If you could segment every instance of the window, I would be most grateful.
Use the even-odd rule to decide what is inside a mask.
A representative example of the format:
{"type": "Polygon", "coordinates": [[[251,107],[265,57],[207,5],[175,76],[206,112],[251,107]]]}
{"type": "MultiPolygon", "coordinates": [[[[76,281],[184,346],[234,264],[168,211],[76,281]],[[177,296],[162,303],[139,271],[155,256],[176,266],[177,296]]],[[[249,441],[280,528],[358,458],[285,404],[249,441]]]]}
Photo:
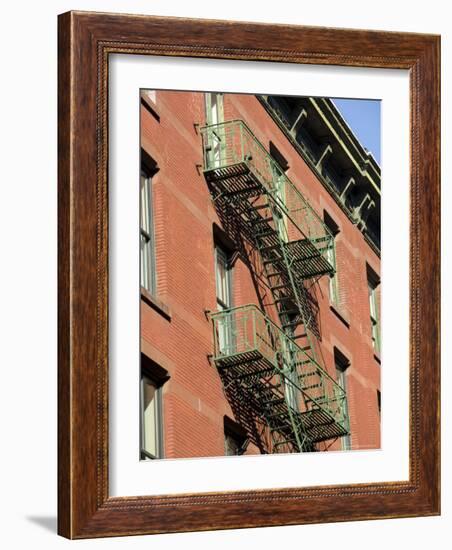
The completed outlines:
{"type": "MultiPolygon", "coordinates": [[[[336,348],[334,348],[334,355],[336,374],[337,383],[345,391],[346,395],[348,391],[347,373],[350,363],[348,359],[336,348]]],[[[342,450],[351,450],[351,435],[349,434],[342,437],[341,442],[342,450]]],[[[347,419],[349,418],[348,403],[348,398],[345,402],[346,411],[345,409],[344,413],[347,419]]]]}
{"type": "Polygon", "coordinates": [[[289,167],[287,161],[276,147],[273,142],[270,141],[270,153],[275,162],[276,163],[272,163],[273,181],[275,193],[278,200],[278,207],[276,211],[277,218],[276,222],[278,231],[281,239],[285,242],[289,242],[289,232],[287,211],[286,198],[286,186],[287,180],[285,174],[289,167]]]}
{"type": "Polygon", "coordinates": [[[206,119],[207,125],[220,125],[209,133],[209,142],[208,146],[209,150],[209,166],[214,167],[220,166],[223,156],[225,131],[223,123],[224,123],[224,117],[223,94],[219,93],[205,93],[206,107],[206,119]]]}
{"type": "MultiPolygon", "coordinates": [[[[329,282],[329,292],[330,300],[331,304],[335,306],[339,306],[340,301],[339,288],[339,283],[338,276],[335,253],[335,246],[327,249],[326,258],[330,264],[335,268],[334,274],[330,275],[329,282]]],[[[325,210],[324,213],[324,222],[326,226],[336,241],[336,238],[339,232],[339,227],[329,215],[325,210]]]]}
{"type": "Polygon", "coordinates": [[[232,272],[230,255],[220,246],[216,244],[215,249],[216,275],[216,284],[217,308],[220,310],[228,309],[232,307],[232,272]]]}
{"type": "Polygon", "coordinates": [[[244,454],[248,445],[249,441],[246,430],[230,418],[226,416],[224,418],[224,434],[225,456],[231,456],[244,454]]]}
{"type": "Polygon", "coordinates": [[[219,124],[224,123],[224,114],[223,93],[205,93],[206,105],[206,120],[208,125],[219,124]]]}
{"type": "MultiPolygon", "coordinates": [[[[216,287],[216,291],[217,311],[223,311],[232,308],[232,276],[231,257],[218,243],[215,247],[215,265],[216,287]]],[[[232,353],[233,349],[233,334],[232,319],[228,314],[218,321],[218,347],[221,352],[227,354],[232,353]]]]}
{"type": "Polygon", "coordinates": [[[380,334],[380,328],[378,308],[378,302],[377,289],[379,285],[379,278],[368,265],[367,267],[368,291],[369,299],[370,321],[372,343],[375,353],[379,354],[381,345],[380,334]]]}
{"type": "Polygon", "coordinates": [[[154,235],[152,182],[152,177],[146,170],[141,170],[140,193],[140,277],[141,285],[152,294],[154,295],[156,291],[155,243],[154,235]]]}
{"type": "Polygon", "coordinates": [[[377,403],[379,415],[381,416],[381,391],[379,390],[377,390],[377,403]]]}
{"type": "Polygon", "coordinates": [[[141,458],[145,460],[158,458],[162,458],[161,445],[161,390],[153,380],[143,374],[141,382],[142,408],[142,433],[141,458]]]}
{"type": "Polygon", "coordinates": [[[140,424],[141,428],[140,457],[143,460],[149,460],[159,458],[163,458],[163,441],[162,388],[165,381],[169,378],[166,370],[152,362],[151,360],[142,354],[141,359],[142,363],[140,389],[140,409],[141,413],[140,424]]]}
{"type": "MultiPolygon", "coordinates": [[[[287,405],[294,411],[299,411],[299,374],[297,370],[297,363],[296,352],[293,341],[284,339],[282,341],[281,357],[284,376],[284,392],[287,405]]],[[[293,336],[293,331],[291,328],[288,333],[291,336],[293,336]]]]}

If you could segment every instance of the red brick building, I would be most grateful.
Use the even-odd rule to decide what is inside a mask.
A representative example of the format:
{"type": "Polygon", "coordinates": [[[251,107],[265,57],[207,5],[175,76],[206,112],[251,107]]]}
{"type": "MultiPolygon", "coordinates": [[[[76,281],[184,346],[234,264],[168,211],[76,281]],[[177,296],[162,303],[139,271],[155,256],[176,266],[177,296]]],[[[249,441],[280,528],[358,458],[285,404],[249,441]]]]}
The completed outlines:
{"type": "Polygon", "coordinates": [[[380,447],[380,340],[379,333],[380,255],[380,168],[371,155],[365,151],[330,100],[322,99],[191,92],[142,91],[141,106],[141,352],[142,363],[141,458],[203,457],[230,454],[290,452],[348,449],[374,449],[380,447]]]}

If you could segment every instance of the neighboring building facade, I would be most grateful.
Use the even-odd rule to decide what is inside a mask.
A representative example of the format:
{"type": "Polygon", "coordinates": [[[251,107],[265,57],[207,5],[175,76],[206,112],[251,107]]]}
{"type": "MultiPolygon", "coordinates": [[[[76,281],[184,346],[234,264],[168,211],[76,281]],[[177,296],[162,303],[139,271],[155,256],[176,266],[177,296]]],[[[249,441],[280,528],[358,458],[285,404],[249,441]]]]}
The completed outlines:
{"type": "Polygon", "coordinates": [[[141,104],[141,418],[141,459],[177,458],[344,449],[374,449],[380,447],[380,168],[355,138],[330,100],[213,93],[142,91],[141,104]]]}

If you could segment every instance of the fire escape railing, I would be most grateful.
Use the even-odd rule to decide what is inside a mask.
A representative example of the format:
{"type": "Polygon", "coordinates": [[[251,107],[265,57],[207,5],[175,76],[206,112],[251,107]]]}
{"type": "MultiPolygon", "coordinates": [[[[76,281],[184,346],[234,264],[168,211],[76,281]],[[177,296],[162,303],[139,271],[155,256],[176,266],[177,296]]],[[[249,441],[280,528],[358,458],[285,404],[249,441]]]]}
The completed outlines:
{"type": "Polygon", "coordinates": [[[236,368],[235,375],[245,381],[253,375],[251,391],[258,392],[258,385],[264,385],[272,380],[272,376],[281,377],[281,385],[271,384],[274,394],[285,396],[286,403],[296,417],[294,421],[296,430],[305,427],[312,441],[316,442],[334,436],[345,435],[349,430],[345,391],[322,367],[290,338],[254,304],[249,304],[211,314],[214,337],[214,351],[213,360],[218,368],[236,368]],[[313,420],[311,426],[307,420],[314,417],[315,410],[324,413],[322,419],[313,420]],[[247,366],[242,376],[240,370],[240,365],[247,366]],[[249,364],[254,363],[256,368],[250,371],[249,364]],[[301,426],[297,425],[297,420],[301,420],[301,426]],[[304,415],[306,422],[302,421],[304,415]]]}
{"type": "MultiPolygon", "coordinates": [[[[266,150],[243,120],[232,120],[220,124],[210,125],[200,128],[203,141],[203,169],[207,179],[212,180],[233,173],[234,167],[245,165],[256,177],[286,222],[287,242],[308,239],[330,265],[333,272],[335,268],[335,255],[329,252],[334,249],[334,238],[328,228],[299,190],[292,182],[279,165],[266,150]]],[[[240,193],[241,189],[237,188],[225,192],[230,194],[240,193]]]]}

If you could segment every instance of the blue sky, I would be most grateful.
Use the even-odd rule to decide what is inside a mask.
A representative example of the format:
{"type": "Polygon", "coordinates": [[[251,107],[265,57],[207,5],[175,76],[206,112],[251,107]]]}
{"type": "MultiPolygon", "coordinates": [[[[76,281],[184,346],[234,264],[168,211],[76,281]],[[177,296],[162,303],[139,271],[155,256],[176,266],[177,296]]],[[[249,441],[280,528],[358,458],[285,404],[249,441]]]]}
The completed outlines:
{"type": "Polygon", "coordinates": [[[331,98],[347,123],[363,146],[371,152],[378,163],[381,164],[381,145],[380,141],[381,131],[381,121],[380,117],[381,111],[381,100],[351,99],[343,99],[331,98]]]}

